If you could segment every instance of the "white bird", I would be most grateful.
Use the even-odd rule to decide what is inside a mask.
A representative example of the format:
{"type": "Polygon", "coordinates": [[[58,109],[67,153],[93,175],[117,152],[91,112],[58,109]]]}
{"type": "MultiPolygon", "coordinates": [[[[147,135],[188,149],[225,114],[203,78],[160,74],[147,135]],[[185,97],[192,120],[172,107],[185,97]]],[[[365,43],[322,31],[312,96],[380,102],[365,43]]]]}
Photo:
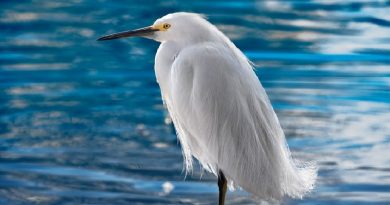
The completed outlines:
{"type": "Polygon", "coordinates": [[[259,200],[281,200],[284,195],[296,198],[301,198],[313,188],[317,173],[317,169],[312,164],[293,161],[282,129],[265,91],[256,75],[250,62],[240,50],[220,31],[199,14],[181,12],[169,14],[155,21],[152,26],[130,31],[122,32],[101,37],[97,40],[107,40],[135,36],[145,37],[156,41],[161,42],[155,58],[155,70],[157,81],[160,87],[163,101],[167,108],[172,119],[180,141],[187,171],[192,169],[192,163],[193,157],[199,160],[203,168],[211,172],[218,177],[219,195],[219,204],[224,204],[227,185],[232,189],[240,187],[254,195],[259,200]]]}

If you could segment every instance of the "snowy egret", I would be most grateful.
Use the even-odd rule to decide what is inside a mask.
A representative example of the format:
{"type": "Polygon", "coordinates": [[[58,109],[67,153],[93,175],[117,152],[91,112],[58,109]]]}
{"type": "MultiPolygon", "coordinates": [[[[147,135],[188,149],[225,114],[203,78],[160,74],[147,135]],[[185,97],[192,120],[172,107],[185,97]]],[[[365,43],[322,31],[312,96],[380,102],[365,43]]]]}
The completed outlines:
{"type": "Polygon", "coordinates": [[[163,100],[173,121],[183,152],[186,169],[191,171],[193,156],[199,161],[204,169],[213,173],[218,177],[219,196],[219,204],[224,204],[227,186],[232,189],[240,187],[262,200],[280,200],[284,195],[301,198],[313,188],[317,173],[316,167],[308,163],[293,161],[286,142],[285,136],[265,91],[255,73],[251,64],[242,52],[220,31],[199,14],[179,12],[167,15],[157,20],[151,26],[135,30],[117,33],[101,37],[97,40],[111,40],[125,37],[140,36],[161,42],[155,58],[155,70],[157,81],[160,87],[163,100]]]}

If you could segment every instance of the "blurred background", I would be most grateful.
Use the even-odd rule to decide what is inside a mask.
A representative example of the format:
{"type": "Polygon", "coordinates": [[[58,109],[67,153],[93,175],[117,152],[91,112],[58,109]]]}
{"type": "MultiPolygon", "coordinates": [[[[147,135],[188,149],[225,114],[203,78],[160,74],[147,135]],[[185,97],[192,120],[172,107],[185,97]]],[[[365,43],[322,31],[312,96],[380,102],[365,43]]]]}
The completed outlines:
{"type": "MultiPolygon", "coordinates": [[[[155,19],[172,12],[187,11],[205,14],[209,20],[225,33],[257,66],[256,72],[267,92],[283,126],[291,149],[296,158],[317,161],[319,168],[319,177],[316,188],[312,194],[302,200],[285,199],[283,204],[390,204],[390,0],[347,0],[223,1],[181,1],[177,0],[161,1],[112,1],[72,0],[50,1],[26,0],[10,1],[2,0],[0,5],[0,204],[216,204],[218,191],[215,177],[201,171],[198,164],[193,172],[185,177],[181,152],[173,127],[163,106],[153,70],[154,58],[158,43],[143,39],[130,39],[105,42],[95,42],[100,35],[151,25],[155,19]]],[[[228,193],[227,204],[256,204],[244,191],[228,193]]]]}

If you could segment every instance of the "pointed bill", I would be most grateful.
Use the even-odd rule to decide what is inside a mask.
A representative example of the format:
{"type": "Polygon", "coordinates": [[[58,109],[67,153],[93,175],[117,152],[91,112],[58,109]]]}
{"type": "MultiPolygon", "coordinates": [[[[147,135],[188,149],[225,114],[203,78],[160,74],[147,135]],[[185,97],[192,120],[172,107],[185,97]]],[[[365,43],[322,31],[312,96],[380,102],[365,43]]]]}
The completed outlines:
{"type": "Polygon", "coordinates": [[[126,31],[112,34],[100,37],[100,38],[96,40],[100,41],[111,40],[116,39],[128,37],[134,37],[136,36],[141,37],[145,37],[153,34],[154,32],[160,30],[156,28],[154,28],[151,26],[148,27],[146,27],[134,30],[126,31]]]}

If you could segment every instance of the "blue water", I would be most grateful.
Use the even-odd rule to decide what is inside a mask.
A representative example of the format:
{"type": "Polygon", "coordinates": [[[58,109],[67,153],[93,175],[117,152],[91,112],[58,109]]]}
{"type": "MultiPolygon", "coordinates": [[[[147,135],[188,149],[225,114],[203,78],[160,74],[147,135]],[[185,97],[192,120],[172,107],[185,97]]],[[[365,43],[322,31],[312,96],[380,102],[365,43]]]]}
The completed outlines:
{"type": "MultiPolygon", "coordinates": [[[[0,204],[216,204],[217,198],[216,178],[196,167],[194,171],[185,177],[180,147],[161,100],[153,69],[154,57],[158,43],[144,39],[130,39],[105,42],[95,42],[103,34],[151,25],[156,18],[175,11],[191,11],[205,14],[216,25],[257,65],[257,73],[270,97],[284,129],[291,149],[297,158],[317,161],[319,168],[319,177],[315,191],[302,200],[284,199],[283,204],[390,204],[390,2],[383,0],[231,1],[128,1],[97,1],[87,0],[55,1],[22,1],[0,1],[0,204]]],[[[254,200],[243,191],[228,193],[227,204],[255,204],[254,200]]]]}

